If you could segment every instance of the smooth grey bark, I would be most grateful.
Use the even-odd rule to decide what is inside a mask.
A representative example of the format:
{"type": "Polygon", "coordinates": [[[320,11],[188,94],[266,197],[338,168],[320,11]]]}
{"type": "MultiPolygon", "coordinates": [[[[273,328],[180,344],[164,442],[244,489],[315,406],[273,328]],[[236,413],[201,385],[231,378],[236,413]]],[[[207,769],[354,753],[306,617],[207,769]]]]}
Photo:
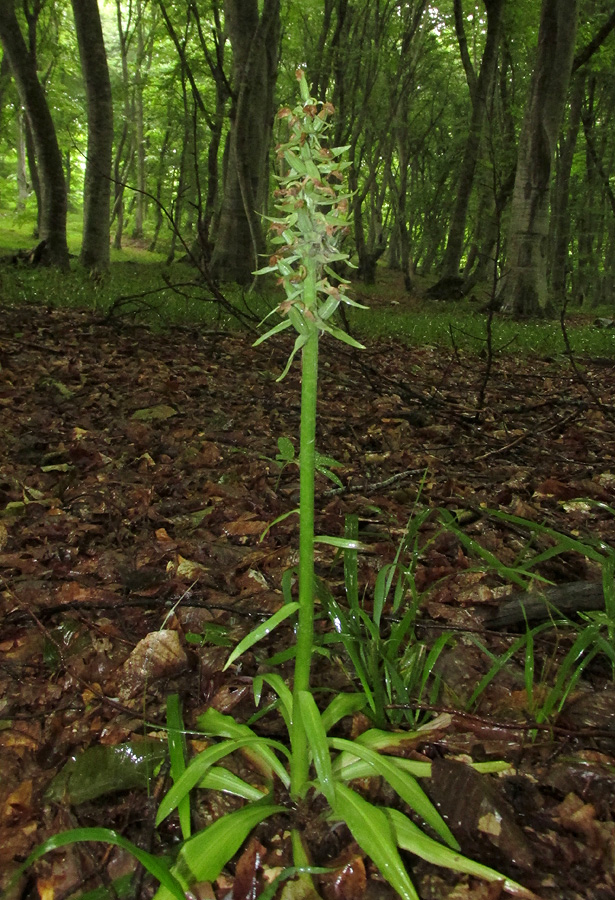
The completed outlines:
{"type": "Polygon", "coordinates": [[[582,106],[585,95],[585,78],[578,74],[574,81],[571,97],[570,112],[567,133],[560,141],[560,150],[556,168],[556,177],[553,195],[553,206],[551,218],[552,234],[551,266],[550,279],[552,299],[560,306],[565,301],[567,290],[567,278],[569,271],[568,255],[570,240],[570,229],[571,225],[569,205],[571,174],[577,137],[581,121],[582,106]]]}
{"type": "Polygon", "coordinates": [[[84,191],[84,210],[83,233],[80,262],[90,269],[107,270],[110,259],[110,208],[113,131],[113,109],[110,79],[97,0],[71,0],[86,92],[88,128],[87,152],[84,191]]]}
{"type": "Polygon", "coordinates": [[[136,10],[137,22],[136,26],[137,46],[134,81],[135,138],[136,148],[136,182],[137,192],[135,196],[135,221],[132,236],[139,239],[143,237],[143,232],[146,207],[146,150],[143,95],[144,87],[144,73],[143,64],[145,53],[141,0],[137,0],[136,10]]]}
{"type": "Polygon", "coordinates": [[[121,249],[124,229],[124,197],[127,178],[132,167],[135,154],[134,132],[132,127],[135,118],[134,103],[134,96],[131,91],[131,87],[128,60],[128,49],[131,38],[130,29],[130,13],[128,17],[128,23],[124,26],[121,0],[116,0],[116,15],[120,54],[123,92],[124,96],[122,130],[117,144],[113,161],[114,198],[111,219],[111,224],[117,221],[113,244],[114,249],[121,249]]]}
{"type": "Polygon", "coordinates": [[[234,93],[231,114],[229,149],[224,181],[224,193],[219,224],[211,260],[211,273],[217,279],[249,285],[266,249],[260,214],[264,210],[268,187],[268,170],[267,163],[273,115],[273,98],[279,50],[280,0],[265,0],[260,17],[257,0],[224,0],[225,23],[233,51],[232,83],[234,93]]]}
{"type": "Polygon", "coordinates": [[[578,19],[578,0],[542,0],[537,56],[528,102],[520,135],[517,168],[506,247],[506,267],[498,292],[498,301],[501,308],[520,316],[543,315],[549,304],[547,280],[547,257],[549,225],[549,199],[551,176],[556,144],[559,135],[572,67],[578,19]]]}
{"type": "Polygon", "coordinates": [[[61,153],[58,144],[55,129],[43,88],[38,79],[35,59],[26,44],[15,13],[14,0],[0,0],[0,38],[31,130],[40,178],[39,238],[45,241],[45,259],[63,269],[69,269],[69,259],[66,232],[67,196],[61,153]]]}
{"type": "Polygon", "coordinates": [[[455,202],[449,226],[447,244],[441,269],[441,278],[449,277],[458,275],[465,238],[466,223],[469,203],[474,183],[474,178],[480,151],[483,129],[496,70],[504,0],[484,0],[487,16],[487,34],[478,76],[474,73],[465,42],[461,0],[455,0],[455,15],[459,44],[469,86],[472,106],[470,123],[457,184],[455,202]]]}
{"type": "Polygon", "coordinates": [[[26,202],[29,192],[29,187],[27,175],[26,142],[26,128],[25,117],[20,109],[16,117],[17,139],[16,145],[17,155],[17,165],[16,176],[18,191],[18,196],[16,206],[16,211],[24,211],[26,202]]]}

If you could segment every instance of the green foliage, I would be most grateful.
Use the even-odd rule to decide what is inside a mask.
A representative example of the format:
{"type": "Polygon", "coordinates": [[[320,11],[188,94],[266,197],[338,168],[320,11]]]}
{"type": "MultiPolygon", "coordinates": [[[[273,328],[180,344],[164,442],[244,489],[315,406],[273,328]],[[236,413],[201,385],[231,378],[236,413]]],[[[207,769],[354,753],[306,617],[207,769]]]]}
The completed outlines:
{"type": "MultiPolygon", "coordinates": [[[[526,587],[534,569],[545,561],[566,553],[577,553],[601,566],[605,610],[579,614],[582,621],[586,623],[582,628],[562,615],[556,608],[551,609],[551,620],[531,628],[513,642],[503,654],[497,657],[490,653],[477,637],[473,636],[474,641],[492,662],[489,669],[476,686],[467,704],[471,708],[489,684],[509,663],[516,655],[522,653],[524,657],[524,680],[529,712],[540,725],[559,713],[584,672],[594,659],[601,656],[610,664],[613,679],[615,679],[615,549],[601,541],[594,541],[567,536],[550,527],[493,509],[489,515],[527,531],[532,535],[549,539],[549,548],[538,553],[531,551],[532,543],[528,541],[527,550],[518,561],[517,570],[522,579],[521,586],[526,587]],[[536,637],[553,629],[574,636],[571,645],[555,668],[555,672],[542,672],[536,679],[534,647],[536,637]],[[545,690],[549,677],[552,683],[545,690]]],[[[601,502],[587,501],[599,506],[615,516],[615,509],[601,502]]],[[[472,542],[474,550],[479,546],[472,542]]]]}
{"type": "Polygon", "coordinates": [[[344,574],[347,608],[342,608],[324,582],[318,582],[318,597],[333,627],[333,633],[322,637],[327,648],[341,642],[352,669],[352,674],[359,682],[367,700],[366,711],[377,727],[398,726],[404,722],[415,725],[421,716],[420,703],[434,703],[439,690],[439,679],[434,670],[439,656],[452,637],[450,632],[442,632],[431,648],[416,636],[417,613],[422,599],[416,589],[414,574],[418,559],[418,538],[421,527],[431,513],[427,510],[412,517],[398,546],[394,561],[378,570],[371,604],[359,599],[357,564],[358,520],[356,516],[346,517],[346,537],[351,544],[344,549],[344,574]],[[382,616],[387,607],[387,617],[382,616]]]}
{"type": "MultiPolygon", "coordinates": [[[[278,438],[278,453],[276,454],[275,461],[280,467],[280,478],[285,468],[291,464],[299,464],[294,445],[291,440],[285,437],[278,438]]],[[[316,450],[315,459],[315,463],[316,471],[324,476],[334,483],[338,487],[343,487],[342,483],[338,476],[332,470],[343,465],[331,457],[321,454],[316,450]]]]}

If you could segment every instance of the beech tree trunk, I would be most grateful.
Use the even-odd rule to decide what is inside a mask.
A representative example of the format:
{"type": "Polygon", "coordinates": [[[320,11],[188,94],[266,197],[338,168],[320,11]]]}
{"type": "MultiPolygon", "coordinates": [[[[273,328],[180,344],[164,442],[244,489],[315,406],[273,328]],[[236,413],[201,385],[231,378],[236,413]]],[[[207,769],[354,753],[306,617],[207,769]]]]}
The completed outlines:
{"type": "Polygon", "coordinates": [[[461,4],[461,0],[455,0],[455,11],[460,48],[470,90],[472,109],[468,135],[466,141],[456,193],[455,204],[450,222],[446,249],[441,271],[441,278],[458,276],[461,257],[463,252],[468,208],[474,182],[474,177],[479,156],[484,123],[496,70],[504,0],[484,0],[487,16],[487,34],[478,77],[474,72],[466,45],[461,4]]]}
{"type": "Polygon", "coordinates": [[[570,116],[566,137],[560,141],[560,156],[558,161],[555,188],[553,193],[552,228],[552,255],[550,280],[552,297],[559,306],[565,301],[568,290],[570,230],[571,226],[569,205],[571,176],[577,137],[581,121],[582,106],[585,95],[585,78],[581,75],[577,75],[572,90],[570,116]]]}
{"type": "Polygon", "coordinates": [[[97,0],[72,0],[72,4],[87,101],[88,133],[84,194],[84,214],[82,246],[80,260],[83,265],[91,269],[105,270],[109,267],[110,247],[110,208],[113,129],[113,111],[110,79],[97,0]]]}
{"type": "Polygon", "coordinates": [[[520,316],[534,316],[544,314],[549,304],[547,281],[547,258],[549,223],[549,199],[552,169],[556,144],[559,135],[572,67],[578,18],[578,0],[542,0],[537,56],[530,93],[519,141],[518,161],[506,250],[506,269],[497,295],[501,308],[520,316]]]}
{"type": "Polygon", "coordinates": [[[0,38],[32,133],[40,180],[40,197],[39,238],[46,241],[45,256],[49,262],[63,269],[69,269],[69,259],[66,232],[67,196],[61,153],[58,145],[54,124],[48,106],[43,88],[38,79],[35,61],[25,42],[15,13],[14,0],[0,0],[0,38]]]}
{"type": "Polygon", "coordinates": [[[225,21],[233,52],[233,97],[228,158],[225,172],[222,208],[211,263],[211,274],[220,280],[248,284],[253,281],[253,272],[262,262],[266,247],[260,215],[264,210],[268,187],[267,162],[273,114],[273,98],[279,49],[280,15],[280,0],[265,0],[260,17],[257,0],[224,0],[225,21]]]}

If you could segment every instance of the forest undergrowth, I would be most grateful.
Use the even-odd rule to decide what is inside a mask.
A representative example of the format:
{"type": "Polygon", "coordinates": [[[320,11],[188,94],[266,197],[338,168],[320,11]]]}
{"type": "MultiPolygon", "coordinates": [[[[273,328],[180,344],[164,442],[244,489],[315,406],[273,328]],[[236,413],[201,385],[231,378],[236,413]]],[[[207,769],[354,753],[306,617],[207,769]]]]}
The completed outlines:
{"type": "MultiPolygon", "coordinates": [[[[297,506],[299,475],[281,435],[292,444],[299,420],[297,371],[276,384],[287,354],[282,338],[253,349],[244,335],[183,329],[157,334],[126,319],[109,323],[91,311],[31,306],[4,306],[0,336],[2,413],[0,555],[2,609],[0,867],[4,879],[39,841],[70,826],[112,825],[143,847],[172,846],[177,827],[172,819],[154,831],[155,801],[165,778],[160,737],[167,725],[166,697],[178,694],[189,734],[206,709],[214,709],[274,740],[280,734],[276,697],[266,686],[257,712],[252,684],[289,645],[283,626],[224,671],[229,649],[284,603],[285,572],[296,563],[297,516],[283,516],[297,506]],[[75,776],[64,766],[89,748],[97,748],[96,780],[87,757],[75,776]],[[117,757],[117,748],[131,747],[130,761],[117,757]]],[[[389,728],[425,728],[399,752],[411,762],[431,765],[431,778],[420,780],[468,856],[490,865],[547,899],[612,896],[613,697],[612,663],[600,644],[613,628],[603,592],[615,535],[612,502],[615,482],[612,367],[586,358],[580,377],[560,360],[500,355],[492,369],[482,410],[475,408],[483,375],[481,359],[450,347],[409,348],[392,341],[376,342],[360,355],[322,340],[318,447],[339,466],[317,476],[316,533],[343,536],[355,521],[358,542],[356,602],[373,625],[375,598],[382,597],[376,660],[347,628],[345,645],[327,623],[333,609],[351,618],[347,560],[331,546],[317,544],[316,571],[331,593],[318,598],[317,629],[323,641],[314,663],[314,691],[322,701],[349,690],[381,691],[389,728]],[[539,558],[533,571],[546,580],[556,607],[572,584],[590,596],[581,620],[571,610],[523,613],[513,573],[539,558]],[[382,592],[382,572],[394,564],[403,535],[411,536],[403,600],[382,592]],[[508,762],[508,771],[473,781],[460,760],[508,762]],[[467,803],[451,808],[451,786],[462,778],[467,803]],[[413,615],[393,653],[391,640],[412,603],[413,615]],[[505,625],[488,625],[510,603],[517,610],[505,625]],[[424,665],[439,640],[437,659],[423,682],[424,665]],[[411,687],[411,702],[399,702],[405,684],[411,687]]],[[[57,898],[116,882],[130,894],[135,862],[121,850],[107,850],[67,848],[39,863],[19,888],[57,898]]],[[[251,897],[289,865],[289,848],[272,827],[263,827],[203,896],[251,897]]],[[[365,854],[343,830],[311,835],[315,864],[337,864],[336,887],[319,881],[323,897],[390,896],[365,854]]],[[[420,897],[488,897],[487,884],[407,858],[420,897]]],[[[238,800],[204,792],[194,812],[201,824],[237,808],[238,800]]],[[[339,739],[357,737],[370,726],[370,705],[340,722],[339,739]]],[[[362,777],[368,796],[387,799],[384,785],[362,777]]],[[[249,758],[240,756],[230,768],[253,781],[249,758]]],[[[539,581],[523,597],[538,598],[539,581]]]]}

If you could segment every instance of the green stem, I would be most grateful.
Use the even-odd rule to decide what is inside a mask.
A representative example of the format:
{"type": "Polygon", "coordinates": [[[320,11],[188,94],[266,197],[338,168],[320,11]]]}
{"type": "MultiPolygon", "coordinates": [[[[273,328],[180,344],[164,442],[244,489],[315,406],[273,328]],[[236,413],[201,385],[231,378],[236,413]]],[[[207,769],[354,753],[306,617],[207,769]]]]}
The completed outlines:
{"type": "MultiPolygon", "coordinates": [[[[304,724],[299,711],[298,693],[310,689],[311,656],[313,647],[314,595],[314,494],[315,446],[318,369],[318,352],[319,332],[314,326],[302,351],[301,425],[300,430],[300,511],[299,566],[299,610],[293,693],[293,716],[291,735],[290,791],[293,798],[297,799],[305,794],[309,771],[309,754],[307,737],[304,724]]],[[[315,283],[315,272],[307,280],[315,283]]]]}

